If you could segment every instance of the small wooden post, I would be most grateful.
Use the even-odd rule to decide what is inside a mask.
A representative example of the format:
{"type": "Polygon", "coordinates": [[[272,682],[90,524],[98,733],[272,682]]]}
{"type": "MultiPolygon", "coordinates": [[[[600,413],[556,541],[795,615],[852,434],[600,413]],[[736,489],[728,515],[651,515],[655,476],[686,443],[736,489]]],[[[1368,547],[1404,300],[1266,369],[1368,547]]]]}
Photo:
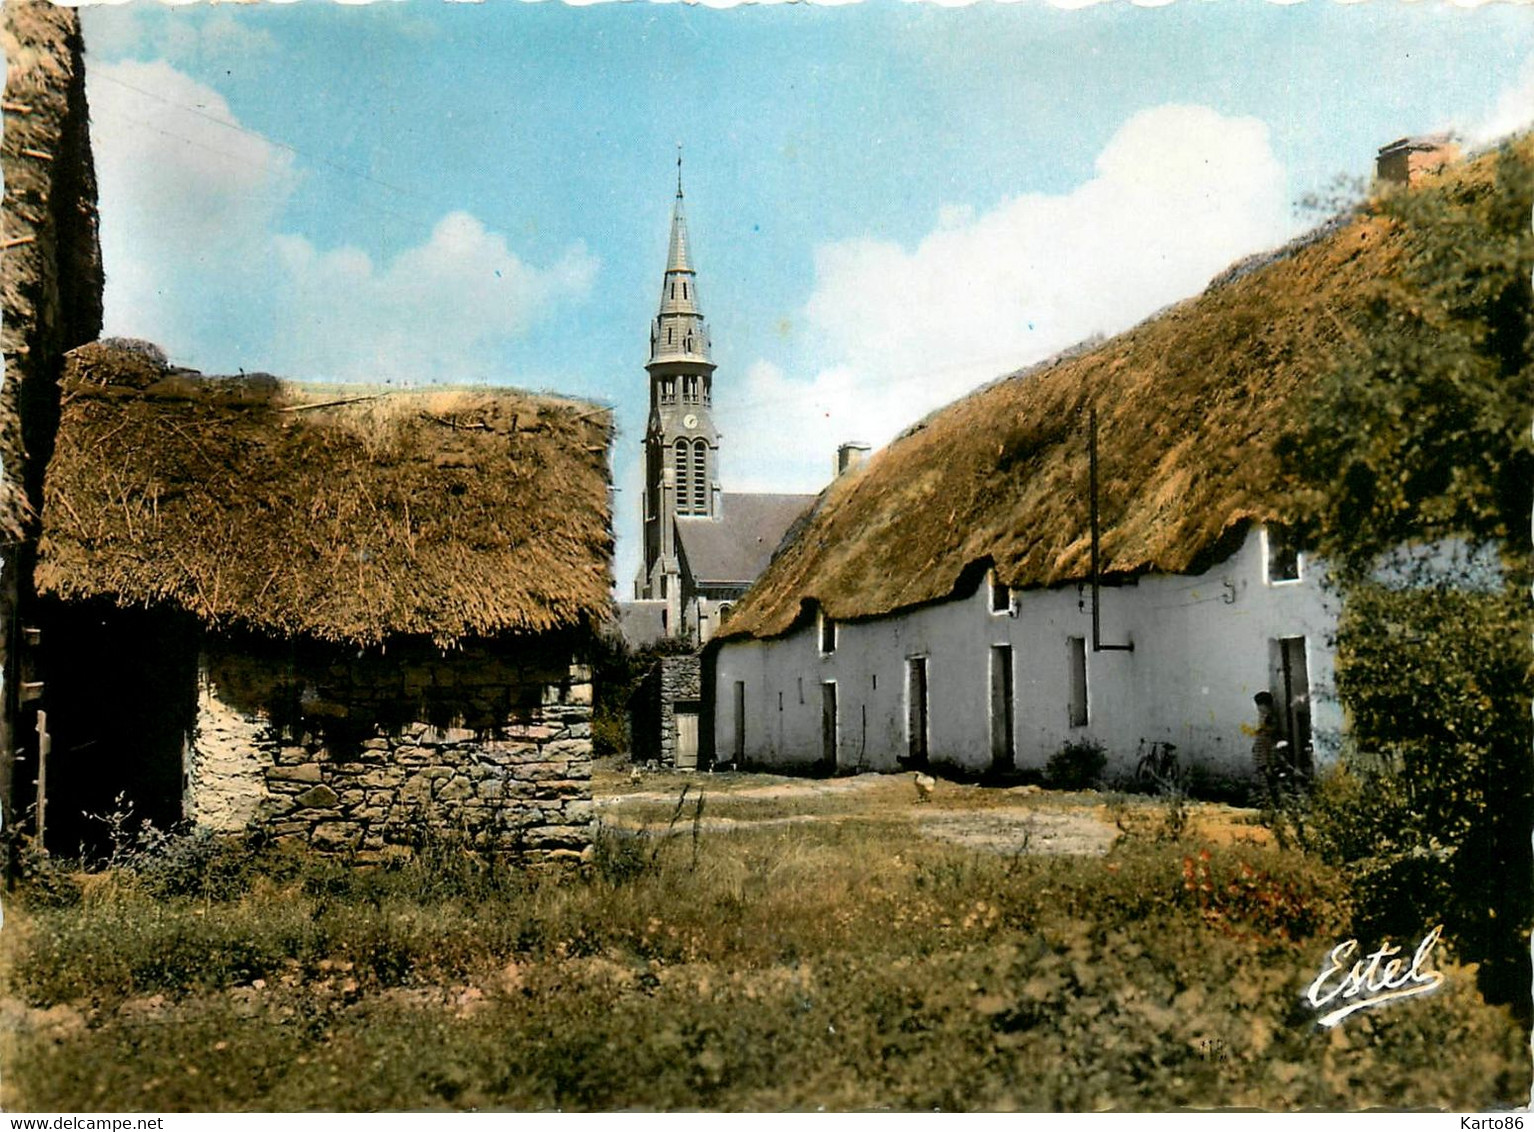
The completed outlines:
{"type": "Polygon", "coordinates": [[[46,805],[46,777],[48,757],[51,747],[51,737],[47,729],[47,712],[40,709],[37,713],[36,731],[38,738],[38,761],[36,785],[36,835],[38,847],[42,849],[44,842],[46,805]]]}

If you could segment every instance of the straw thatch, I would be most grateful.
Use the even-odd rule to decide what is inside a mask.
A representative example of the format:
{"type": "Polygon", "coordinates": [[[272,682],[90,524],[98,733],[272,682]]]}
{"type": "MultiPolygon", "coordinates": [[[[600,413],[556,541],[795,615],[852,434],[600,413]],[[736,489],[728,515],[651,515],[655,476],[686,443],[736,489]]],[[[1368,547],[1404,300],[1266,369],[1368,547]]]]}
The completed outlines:
{"type": "MultiPolygon", "coordinates": [[[[1201,294],[1094,348],[1003,379],[933,414],[824,492],[812,520],[736,606],[720,637],[782,635],[817,605],[836,620],[868,618],[947,598],[972,585],[991,562],[999,579],[1018,589],[1056,585],[1090,578],[1088,408],[1098,412],[1102,571],[1108,578],[1197,571],[1234,550],[1249,523],[1281,519],[1280,466],[1273,447],[1302,411],[1301,401],[1347,334],[1353,305],[1364,301],[1365,282],[1391,270],[1403,249],[1400,232],[1380,218],[1364,216],[1333,225],[1264,261],[1241,263],[1201,294]]],[[[1485,176],[1484,162],[1457,172],[1455,176],[1485,176]]]]}
{"type": "Polygon", "coordinates": [[[178,605],[211,625],[244,627],[279,636],[374,644],[393,634],[428,634],[440,643],[507,632],[533,633],[594,624],[609,611],[612,548],[606,454],[612,425],[608,409],[516,391],[487,388],[406,392],[294,385],[263,375],[221,379],[169,368],[154,348],[119,342],[83,346],[67,358],[58,446],[48,471],[36,581],[39,591],[65,599],[105,598],[129,606],[178,605]]]}
{"type": "Polygon", "coordinates": [[[102,275],[96,229],[94,170],[90,152],[79,17],[74,10],[34,0],[9,0],[0,7],[0,38],[7,63],[3,103],[4,132],[0,155],[5,187],[0,242],[5,378],[0,393],[0,539],[14,543],[33,533],[42,477],[52,443],[57,406],[55,384],[64,351],[96,337],[101,325],[102,275]]]}

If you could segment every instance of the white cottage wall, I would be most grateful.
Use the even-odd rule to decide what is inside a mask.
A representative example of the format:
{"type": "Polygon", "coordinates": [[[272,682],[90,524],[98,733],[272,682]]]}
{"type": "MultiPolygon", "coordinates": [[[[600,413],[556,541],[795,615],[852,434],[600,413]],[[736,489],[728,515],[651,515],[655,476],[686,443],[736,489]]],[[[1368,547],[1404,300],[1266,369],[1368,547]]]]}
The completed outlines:
{"type": "Polygon", "coordinates": [[[1332,639],[1336,618],[1322,569],[1305,559],[1297,581],[1268,581],[1266,533],[1255,529],[1233,556],[1199,576],[1149,576],[1129,585],[1103,587],[1101,621],[1104,644],[1134,643],[1134,651],[1091,651],[1090,587],[1078,585],[1013,593],[1010,612],[994,613],[988,585],[965,597],[869,621],[837,624],[834,650],[823,651],[824,635],[814,624],[773,640],[728,642],[719,647],[713,685],[716,758],[728,762],[737,756],[736,681],[744,684],[744,762],[801,771],[829,765],[822,761],[822,683],[837,683],[836,769],[845,771],[898,769],[909,753],[909,662],[926,658],[929,763],[976,774],[992,769],[992,645],[1012,648],[1015,765],[1038,770],[1066,743],[1084,738],[1102,743],[1110,755],[1109,775],[1132,773],[1142,743],[1173,742],[1185,766],[1196,762],[1214,777],[1237,778],[1249,775],[1254,693],[1273,688],[1272,665],[1278,639],[1304,637],[1311,694],[1311,722],[1318,762],[1333,757],[1341,731],[1341,714],[1332,694],[1332,639]],[[1071,725],[1071,637],[1086,640],[1088,719],[1084,726],[1071,725]]]}

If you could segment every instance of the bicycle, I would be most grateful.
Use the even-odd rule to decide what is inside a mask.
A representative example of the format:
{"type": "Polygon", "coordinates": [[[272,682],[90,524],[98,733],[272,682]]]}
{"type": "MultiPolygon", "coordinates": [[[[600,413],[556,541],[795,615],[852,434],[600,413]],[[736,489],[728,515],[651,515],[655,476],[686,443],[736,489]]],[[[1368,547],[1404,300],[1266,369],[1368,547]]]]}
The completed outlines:
{"type": "MultiPolygon", "coordinates": [[[[1152,742],[1148,752],[1143,753],[1137,762],[1135,777],[1136,784],[1148,790],[1163,790],[1177,785],[1179,768],[1175,744],[1168,742],[1152,742]]],[[[1146,741],[1142,737],[1138,750],[1144,751],[1146,741]]]]}

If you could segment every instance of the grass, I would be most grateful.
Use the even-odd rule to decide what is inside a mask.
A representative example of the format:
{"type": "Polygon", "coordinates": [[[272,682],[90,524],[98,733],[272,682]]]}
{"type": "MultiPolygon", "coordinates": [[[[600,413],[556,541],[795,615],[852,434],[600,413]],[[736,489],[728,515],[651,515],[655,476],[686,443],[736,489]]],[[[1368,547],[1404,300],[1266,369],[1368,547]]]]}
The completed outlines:
{"type": "Polygon", "coordinates": [[[217,892],[128,870],[29,888],[21,910],[9,909],[3,947],[8,1015],[4,1106],[13,1109],[283,1110],[294,1109],[1158,1109],[1179,1106],[1479,1108],[1517,1102],[1530,1074],[1522,1035],[1507,1013],[1480,1002],[1468,971],[1452,967],[1443,992],[1354,1016],[1334,1031],[1317,1031],[1299,996],[1348,925],[1340,878],[1310,859],[1249,843],[1210,847],[1132,836],[1104,857],[1048,857],[973,851],[925,836],[877,783],[862,814],[844,812],[845,793],[827,803],[835,820],[734,826],[729,833],[700,832],[695,857],[689,811],[663,836],[674,800],[649,838],[607,830],[587,874],[530,877],[433,846],[422,857],[367,871],[277,853],[224,866],[217,892]]]}

